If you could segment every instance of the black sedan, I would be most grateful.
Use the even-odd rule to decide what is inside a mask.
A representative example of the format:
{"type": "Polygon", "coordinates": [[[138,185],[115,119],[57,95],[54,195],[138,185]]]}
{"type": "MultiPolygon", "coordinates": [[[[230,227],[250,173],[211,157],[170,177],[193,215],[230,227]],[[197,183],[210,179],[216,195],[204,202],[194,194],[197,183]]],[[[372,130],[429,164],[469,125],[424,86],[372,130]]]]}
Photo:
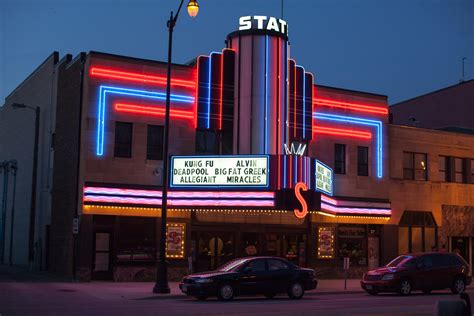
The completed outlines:
{"type": "Polygon", "coordinates": [[[184,277],[179,286],[182,292],[189,296],[193,296],[201,300],[215,296],[222,300],[228,301],[239,295],[255,295],[262,294],[268,298],[273,298],[276,294],[287,293],[290,298],[297,299],[301,298],[304,294],[305,290],[311,290],[317,288],[317,279],[316,281],[314,270],[299,267],[283,259],[276,257],[246,257],[233,260],[227,263],[214,271],[205,272],[193,274],[184,277]]]}

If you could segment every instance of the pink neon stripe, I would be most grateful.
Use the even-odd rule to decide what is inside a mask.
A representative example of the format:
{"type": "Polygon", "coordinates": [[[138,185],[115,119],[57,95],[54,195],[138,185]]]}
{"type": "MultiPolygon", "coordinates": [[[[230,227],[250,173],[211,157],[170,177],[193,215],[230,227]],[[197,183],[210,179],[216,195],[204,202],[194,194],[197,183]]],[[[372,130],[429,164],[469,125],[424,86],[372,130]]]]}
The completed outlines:
{"type": "Polygon", "coordinates": [[[86,202],[100,202],[109,203],[130,204],[134,204],[155,205],[161,205],[161,199],[138,198],[124,197],[101,196],[84,196],[83,201],[86,202]]]}
{"type": "Polygon", "coordinates": [[[169,200],[168,203],[169,205],[180,206],[264,206],[273,207],[274,205],[273,200],[190,200],[185,199],[181,200],[169,200]]]}
{"type": "MultiPolygon", "coordinates": [[[[186,197],[193,198],[266,198],[270,199],[275,197],[275,192],[247,192],[241,191],[223,192],[201,191],[171,191],[167,193],[169,197],[180,198],[186,197]]],[[[113,195],[136,196],[162,197],[162,192],[158,190],[150,190],[128,189],[115,188],[97,187],[84,187],[84,194],[109,194],[113,195]]]]}
{"type": "MultiPolygon", "coordinates": [[[[170,199],[168,202],[169,205],[180,206],[266,206],[273,207],[274,205],[273,200],[241,200],[237,199],[229,200],[199,200],[177,199],[179,200],[170,199]]],[[[124,197],[98,196],[85,196],[83,200],[86,202],[103,202],[108,203],[131,204],[156,205],[161,205],[161,199],[136,198],[124,197]]]]}
{"type": "Polygon", "coordinates": [[[337,200],[331,198],[325,195],[321,195],[321,201],[323,201],[329,203],[333,205],[338,205],[337,200]]]}
{"type": "Polygon", "coordinates": [[[331,212],[341,214],[339,213],[349,214],[370,215],[391,215],[391,210],[389,209],[376,209],[360,208],[356,208],[336,207],[325,203],[321,203],[321,209],[323,209],[331,212]]]}

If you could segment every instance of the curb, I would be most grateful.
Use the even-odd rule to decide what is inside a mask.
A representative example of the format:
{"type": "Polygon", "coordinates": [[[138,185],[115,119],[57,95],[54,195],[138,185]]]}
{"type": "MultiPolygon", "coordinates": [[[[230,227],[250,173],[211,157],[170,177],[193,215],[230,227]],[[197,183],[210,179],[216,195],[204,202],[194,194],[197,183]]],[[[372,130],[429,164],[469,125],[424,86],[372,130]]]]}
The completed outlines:
{"type": "MultiPolygon", "coordinates": [[[[352,290],[330,291],[322,291],[314,290],[310,292],[306,292],[305,295],[311,296],[324,295],[328,295],[357,294],[365,292],[362,290],[352,290]]],[[[191,297],[189,296],[188,296],[183,293],[184,294],[169,294],[157,295],[144,297],[134,298],[130,298],[133,300],[143,300],[164,299],[177,299],[191,297]]]]}

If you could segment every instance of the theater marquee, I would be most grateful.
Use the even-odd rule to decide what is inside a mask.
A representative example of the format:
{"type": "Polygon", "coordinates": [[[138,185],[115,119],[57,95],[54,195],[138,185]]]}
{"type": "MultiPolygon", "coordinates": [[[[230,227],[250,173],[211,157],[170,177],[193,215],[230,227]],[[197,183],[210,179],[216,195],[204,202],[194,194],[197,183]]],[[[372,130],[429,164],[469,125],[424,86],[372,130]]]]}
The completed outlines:
{"type": "Polygon", "coordinates": [[[175,156],[171,158],[171,187],[268,187],[269,183],[269,157],[266,155],[254,155],[250,156],[175,156]]]}

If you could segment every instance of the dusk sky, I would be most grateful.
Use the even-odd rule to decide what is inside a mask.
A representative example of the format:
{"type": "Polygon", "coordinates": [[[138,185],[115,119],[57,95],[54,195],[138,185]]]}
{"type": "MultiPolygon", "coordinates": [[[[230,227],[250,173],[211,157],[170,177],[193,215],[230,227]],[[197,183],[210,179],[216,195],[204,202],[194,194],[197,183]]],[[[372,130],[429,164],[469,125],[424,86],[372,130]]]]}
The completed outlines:
{"type": "MultiPolygon", "coordinates": [[[[461,77],[461,60],[465,56],[465,81],[474,78],[474,0],[298,0],[286,0],[284,4],[284,18],[288,23],[292,57],[314,75],[317,84],[388,95],[391,104],[457,83],[461,77]]],[[[177,9],[180,0],[1,0],[0,5],[0,105],[4,103],[4,98],[19,84],[53,51],[59,51],[61,57],[68,53],[75,55],[82,51],[87,52],[91,50],[149,59],[166,60],[168,38],[166,24],[170,11],[177,9]]],[[[223,48],[226,35],[237,29],[239,16],[247,15],[281,16],[281,0],[200,0],[200,14],[194,19],[189,17],[184,6],[175,29],[173,62],[184,63],[199,55],[223,48]]]]}

